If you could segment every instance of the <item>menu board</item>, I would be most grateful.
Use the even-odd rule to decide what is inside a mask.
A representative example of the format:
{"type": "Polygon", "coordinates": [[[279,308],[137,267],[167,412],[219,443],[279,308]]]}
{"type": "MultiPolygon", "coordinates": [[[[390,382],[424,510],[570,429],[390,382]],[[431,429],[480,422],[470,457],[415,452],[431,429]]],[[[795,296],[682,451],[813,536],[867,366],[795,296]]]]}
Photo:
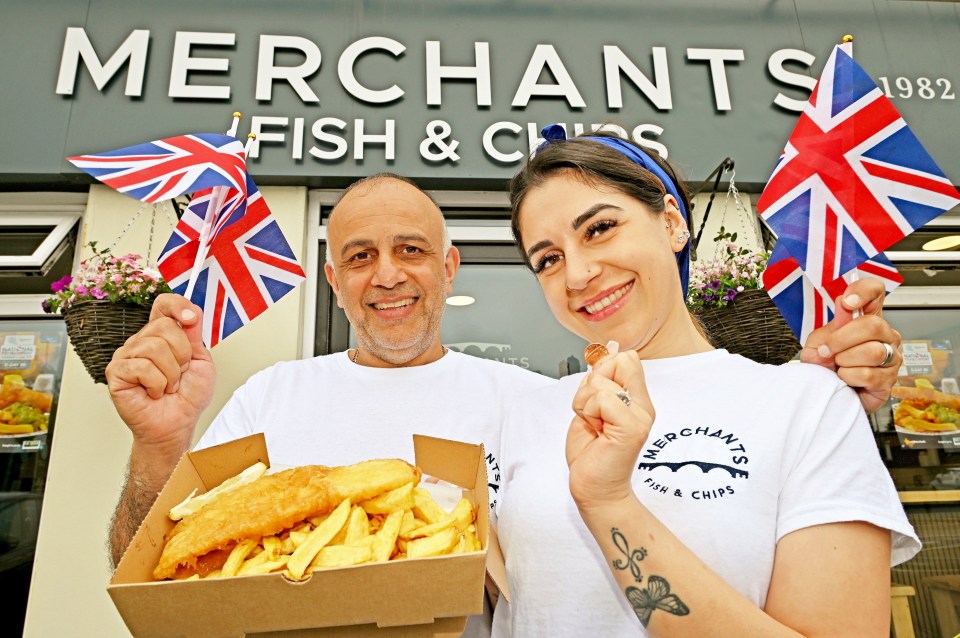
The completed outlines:
{"type": "Polygon", "coordinates": [[[903,363],[899,371],[897,384],[894,389],[893,421],[902,446],[912,449],[940,449],[955,450],[960,449],[960,391],[957,379],[958,368],[953,348],[950,340],[905,340],[902,345],[903,363]]]}
{"type": "Polygon", "coordinates": [[[42,321],[6,321],[0,322],[0,453],[40,452],[45,447],[60,383],[67,339],[62,322],[42,321]]]}

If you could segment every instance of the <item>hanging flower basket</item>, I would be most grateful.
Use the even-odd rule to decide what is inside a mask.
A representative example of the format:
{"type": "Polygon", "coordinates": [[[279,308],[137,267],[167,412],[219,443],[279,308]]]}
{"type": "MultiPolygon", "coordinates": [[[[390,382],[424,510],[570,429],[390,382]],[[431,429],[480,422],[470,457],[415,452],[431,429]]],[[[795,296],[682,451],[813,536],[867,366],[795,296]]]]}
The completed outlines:
{"type": "Polygon", "coordinates": [[[715,240],[718,251],[717,258],[697,260],[691,268],[690,286],[687,302],[689,308],[700,321],[714,345],[758,362],[778,365],[793,359],[802,347],[763,286],[761,276],[769,258],[769,251],[754,252],[737,244],[737,233],[728,233],[722,225],[715,240]]]}
{"type": "Polygon", "coordinates": [[[105,370],[116,349],[148,322],[152,306],[157,295],[171,291],[158,272],[141,264],[142,258],[134,253],[115,258],[109,249],[98,250],[95,242],[90,242],[89,246],[94,255],[80,263],[79,269],[72,275],[68,275],[52,284],[52,295],[43,301],[43,310],[48,313],[60,313],[65,321],[68,338],[93,380],[98,383],[106,383],[105,370]]]}
{"type": "Polygon", "coordinates": [[[68,337],[85,368],[96,383],[106,383],[105,370],[117,348],[123,345],[127,338],[139,331],[148,322],[152,305],[137,305],[93,299],[74,303],[63,312],[68,337]]]}
{"type": "MultiPolygon", "coordinates": [[[[697,317],[715,346],[761,363],[778,365],[794,358],[801,349],[800,344],[763,285],[761,276],[767,265],[772,247],[765,239],[758,217],[750,211],[741,199],[732,172],[724,205],[718,234],[714,239],[714,259],[696,258],[691,265],[687,304],[691,312],[697,317]],[[727,232],[724,226],[728,205],[732,199],[741,229],[752,229],[755,241],[748,243],[761,247],[755,250],[738,244],[738,232],[727,232]]],[[[728,157],[718,169],[732,170],[733,162],[728,157]]],[[[709,203],[700,227],[702,233],[710,207],[709,203]]],[[[694,248],[699,248],[699,232],[694,248]]]]}
{"type": "Polygon", "coordinates": [[[769,296],[765,289],[744,290],[725,306],[701,306],[692,309],[716,346],[758,362],[778,365],[794,358],[801,348],[801,345],[769,296]]]}

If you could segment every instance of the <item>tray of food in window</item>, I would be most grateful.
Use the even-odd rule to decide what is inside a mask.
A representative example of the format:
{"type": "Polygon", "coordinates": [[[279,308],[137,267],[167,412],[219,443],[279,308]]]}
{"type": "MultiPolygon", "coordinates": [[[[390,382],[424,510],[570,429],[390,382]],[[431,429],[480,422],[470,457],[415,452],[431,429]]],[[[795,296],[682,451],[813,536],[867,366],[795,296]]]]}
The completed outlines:
{"type": "Polygon", "coordinates": [[[15,437],[29,437],[47,430],[53,398],[53,393],[40,391],[27,387],[22,376],[18,374],[5,374],[0,385],[0,436],[15,437]]]}
{"type": "Polygon", "coordinates": [[[960,395],[940,391],[927,379],[917,378],[914,386],[897,385],[892,388],[892,396],[900,401],[893,407],[893,419],[897,431],[907,434],[941,436],[947,434],[960,433],[960,395]]]}

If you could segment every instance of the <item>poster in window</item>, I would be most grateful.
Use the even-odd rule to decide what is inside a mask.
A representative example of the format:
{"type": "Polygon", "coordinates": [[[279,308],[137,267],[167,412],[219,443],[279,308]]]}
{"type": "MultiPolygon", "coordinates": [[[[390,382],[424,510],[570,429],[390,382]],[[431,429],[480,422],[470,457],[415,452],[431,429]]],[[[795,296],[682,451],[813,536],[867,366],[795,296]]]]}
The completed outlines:
{"type": "Polygon", "coordinates": [[[40,452],[46,444],[52,412],[63,364],[65,336],[61,325],[47,327],[40,325],[34,330],[0,329],[0,453],[40,452]]]}
{"type": "Polygon", "coordinates": [[[954,352],[950,340],[906,340],[902,346],[903,363],[899,371],[898,380],[892,394],[897,402],[894,406],[893,420],[901,445],[911,449],[929,449],[938,448],[950,450],[960,449],[960,393],[957,382],[957,366],[954,352]]]}

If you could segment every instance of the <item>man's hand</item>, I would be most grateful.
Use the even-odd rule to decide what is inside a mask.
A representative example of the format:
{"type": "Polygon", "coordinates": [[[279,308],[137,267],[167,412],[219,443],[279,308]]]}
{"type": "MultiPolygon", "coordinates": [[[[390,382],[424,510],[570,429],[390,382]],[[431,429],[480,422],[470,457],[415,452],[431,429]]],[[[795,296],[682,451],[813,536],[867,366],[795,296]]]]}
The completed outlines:
{"type": "Polygon", "coordinates": [[[190,444],[197,421],[212,398],[216,376],[213,361],[201,338],[202,317],[200,309],[181,295],[165,294],[158,297],[153,306],[149,323],[116,351],[105,372],[111,397],[120,416],[133,433],[135,446],[165,450],[178,457],[190,444]]]}
{"type": "Polygon", "coordinates": [[[835,371],[841,379],[856,390],[866,411],[870,413],[884,405],[896,380],[902,357],[900,353],[901,335],[881,316],[885,290],[880,280],[868,278],[851,283],[837,300],[835,316],[827,325],[811,333],[801,353],[800,361],[821,365],[835,371]],[[887,353],[884,344],[889,344],[894,350],[892,359],[881,367],[887,353]],[[861,316],[854,318],[853,313],[859,309],[861,316]]]}

